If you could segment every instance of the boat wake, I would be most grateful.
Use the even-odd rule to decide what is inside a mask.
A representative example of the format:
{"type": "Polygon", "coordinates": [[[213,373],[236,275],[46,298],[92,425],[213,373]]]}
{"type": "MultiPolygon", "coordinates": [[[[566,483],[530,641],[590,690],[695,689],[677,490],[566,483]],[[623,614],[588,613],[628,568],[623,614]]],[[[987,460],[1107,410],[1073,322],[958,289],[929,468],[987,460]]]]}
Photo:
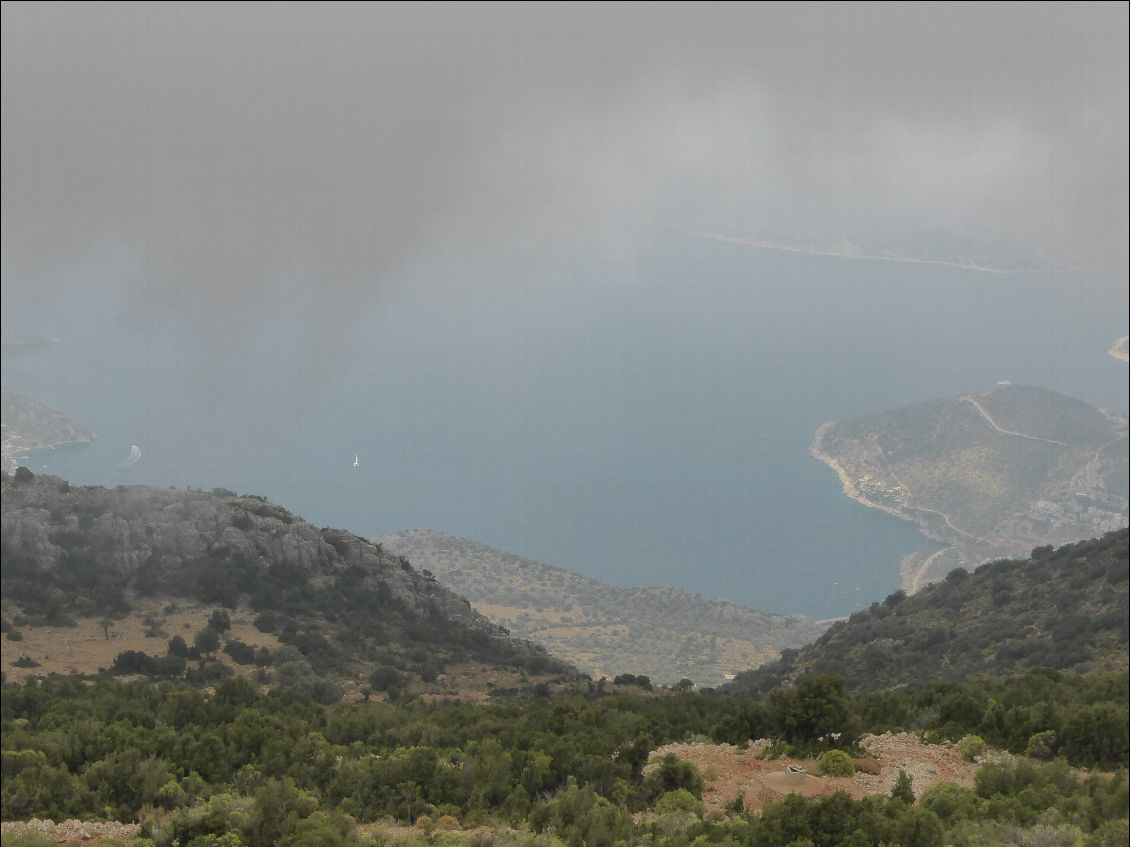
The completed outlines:
{"type": "Polygon", "coordinates": [[[121,468],[130,467],[140,461],[141,457],[141,449],[136,445],[131,445],[130,453],[126,460],[117,467],[121,468]]]}

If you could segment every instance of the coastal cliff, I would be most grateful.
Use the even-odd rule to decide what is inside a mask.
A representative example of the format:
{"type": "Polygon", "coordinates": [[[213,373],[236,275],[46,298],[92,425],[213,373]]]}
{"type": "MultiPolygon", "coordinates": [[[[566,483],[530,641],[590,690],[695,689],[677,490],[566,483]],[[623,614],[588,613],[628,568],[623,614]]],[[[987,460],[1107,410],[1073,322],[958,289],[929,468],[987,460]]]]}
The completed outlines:
{"type": "Polygon", "coordinates": [[[91,443],[95,437],[91,432],[62,413],[20,393],[4,388],[0,390],[0,426],[2,430],[2,442],[0,446],[5,468],[10,470],[15,463],[14,457],[24,452],[67,445],[91,443]]]}
{"type": "Polygon", "coordinates": [[[956,567],[975,565],[989,559],[1024,555],[1034,547],[1062,544],[1126,527],[1128,520],[1127,425],[1125,419],[1056,393],[1035,387],[1008,386],[987,394],[969,395],[923,403],[868,417],[823,424],[816,433],[809,452],[837,472],[845,494],[857,502],[916,524],[926,537],[945,546],[940,550],[908,556],[901,566],[902,588],[911,593],[956,567]]]}

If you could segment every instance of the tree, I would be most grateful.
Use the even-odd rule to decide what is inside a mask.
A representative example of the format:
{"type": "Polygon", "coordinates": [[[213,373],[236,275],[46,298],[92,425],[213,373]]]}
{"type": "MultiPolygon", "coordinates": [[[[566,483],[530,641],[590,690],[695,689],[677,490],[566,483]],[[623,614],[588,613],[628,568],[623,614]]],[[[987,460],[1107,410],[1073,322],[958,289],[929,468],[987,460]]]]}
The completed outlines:
{"type": "Polygon", "coordinates": [[[644,690],[649,691],[653,689],[652,683],[648,675],[637,675],[629,673],[624,673],[615,677],[612,681],[614,685],[628,685],[640,687],[644,690]]]}
{"type": "Polygon", "coordinates": [[[894,843],[907,847],[940,847],[944,839],[944,829],[938,817],[928,810],[915,806],[908,809],[894,823],[894,843]]]}
{"type": "Polygon", "coordinates": [[[794,688],[777,688],[769,696],[770,718],[775,735],[793,744],[813,743],[839,734],[838,745],[844,746],[852,742],[853,733],[850,723],[851,713],[843,690],[844,680],[839,677],[813,674],[800,679],[794,688]]]}
{"type": "Polygon", "coordinates": [[[1096,765],[1108,768],[1125,767],[1130,753],[1130,736],[1125,708],[1110,702],[1101,702],[1080,708],[1063,728],[1061,750],[1065,752],[1069,761],[1076,764],[1096,765]]]}
{"type": "Polygon", "coordinates": [[[182,657],[188,657],[189,653],[189,648],[183,637],[178,634],[169,639],[167,652],[170,655],[182,657]]]}
{"type": "Polygon", "coordinates": [[[373,671],[369,680],[373,690],[383,692],[397,691],[402,688],[405,682],[404,675],[395,668],[387,666],[382,666],[373,671]]]}
{"type": "Polygon", "coordinates": [[[695,797],[700,797],[705,787],[705,780],[693,763],[678,759],[674,754],[668,754],[663,757],[658,768],[647,775],[644,781],[645,788],[652,798],[657,798],[666,793],[680,789],[686,789],[695,797]]]}
{"type": "Polygon", "coordinates": [[[222,609],[215,609],[208,620],[208,626],[218,633],[229,632],[231,624],[228,612],[222,609]]]}
{"type": "Polygon", "coordinates": [[[900,800],[909,805],[914,805],[916,797],[913,790],[912,779],[908,773],[904,770],[900,768],[896,782],[892,789],[891,794],[892,799],[900,800]]]}
{"type": "Polygon", "coordinates": [[[215,652],[220,646],[220,637],[218,632],[209,626],[207,626],[197,632],[194,638],[194,647],[202,654],[210,654],[215,652]]]}

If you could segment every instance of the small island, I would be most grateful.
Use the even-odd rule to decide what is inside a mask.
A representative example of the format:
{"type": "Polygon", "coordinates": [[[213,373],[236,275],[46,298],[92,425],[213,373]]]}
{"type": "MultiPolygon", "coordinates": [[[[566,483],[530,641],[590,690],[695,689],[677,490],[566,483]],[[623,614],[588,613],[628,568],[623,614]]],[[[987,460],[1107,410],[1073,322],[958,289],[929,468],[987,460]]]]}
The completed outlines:
{"type": "Polygon", "coordinates": [[[925,536],[943,545],[941,550],[907,556],[900,567],[901,585],[909,594],[960,566],[971,567],[991,559],[1027,555],[1034,547],[1063,544],[1125,527],[1128,523],[1128,448],[1126,419],[1057,393],[1030,386],[1008,386],[986,394],[974,394],[923,403],[872,416],[823,424],[815,435],[809,452],[836,471],[847,497],[916,524],[925,536]]]}
{"type": "Polygon", "coordinates": [[[1123,362],[1130,362],[1130,354],[1128,354],[1128,342],[1130,342],[1130,336],[1123,336],[1115,341],[1108,351],[1108,355],[1123,362]]]}
{"type": "Polygon", "coordinates": [[[2,441],[0,447],[4,469],[10,472],[17,466],[16,456],[31,451],[69,445],[91,443],[95,437],[91,432],[61,413],[42,404],[22,394],[3,388],[0,392],[0,426],[2,430],[2,441]]]}
{"type": "Polygon", "coordinates": [[[0,330],[0,347],[7,349],[37,346],[58,343],[61,339],[43,334],[13,330],[4,325],[0,330]]]}

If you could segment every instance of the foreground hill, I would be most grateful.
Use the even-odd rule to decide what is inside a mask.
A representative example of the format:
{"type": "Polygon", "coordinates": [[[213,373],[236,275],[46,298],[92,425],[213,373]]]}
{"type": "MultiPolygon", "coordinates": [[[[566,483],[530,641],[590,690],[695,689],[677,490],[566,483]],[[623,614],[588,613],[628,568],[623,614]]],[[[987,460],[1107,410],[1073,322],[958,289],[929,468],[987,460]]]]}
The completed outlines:
{"type": "Polygon", "coordinates": [[[970,566],[992,558],[1022,556],[1035,546],[1060,545],[1124,527],[1128,524],[1130,487],[1126,420],[1077,400],[1041,388],[1010,386],[988,393],[927,402],[876,415],[826,424],[816,433],[810,452],[837,471],[847,495],[867,506],[883,510],[919,525],[925,535],[947,546],[903,563],[903,588],[911,593],[957,566],[970,566]]]}
{"type": "MultiPolygon", "coordinates": [[[[29,652],[37,626],[74,627],[75,637],[94,620],[109,641],[114,631],[129,631],[131,619],[146,610],[146,623],[161,635],[172,625],[193,626],[196,618],[182,618],[188,608],[202,614],[224,608],[251,618],[241,632],[264,636],[236,651],[251,663],[274,669],[276,679],[322,677],[338,680],[368,679],[377,673],[376,689],[430,684],[451,665],[472,662],[490,669],[511,668],[539,672],[569,670],[538,646],[514,640],[428,574],[418,573],[409,562],[345,531],[315,527],[265,499],[219,490],[207,492],[146,487],[74,487],[54,476],[35,476],[22,469],[3,478],[2,589],[5,611],[5,653],[12,647],[12,629],[19,626],[24,664],[49,660],[29,652]],[[281,655],[294,665],[283,669],[281,655]]],[[[156,666],[149,659],[132,656],[125,668],[179,676],[175,661],[156,666]]],[[[206,640],[197,651],[206,657],[219,651],[206,640]]],[[[154,641],[150,653],[165,654],[164,639],[154,641]]],[[[84,673],[98,667],[77,667],[84,673]]]]}
{"type": "Polygon", "coordinates": [[[480,612],[505,625],[518,636],[535,640],[592,675],[644,674],[659,683],[672,684],[686,677],[706,686],[720,684],[737,672],[757,666],[777,656],[782,649],[799,647],[815,639],[828,624],[803,617],[772,614],[666,587],[623,588],[463,539],[432,531],[411,531],[376,538],[387,550],[404,555],[468,598],[480,612]]]}
{"type": "Polygon", "coordinates": [[[899,592],[835,624],[816,643],[784,655],[779,661],[738,676],[735,686],[762,693],[808,672],[833,673],[845,676],[851,688],[881,689],[942,679],[960,679],[980,675],[1004,675],[1036,668],[1081,671],[1125,670],[1128,665],[1128,531],[1124,529],[1098,539],[1058,548],[1036,549],[1029,560],[1001,560],[981,566],[973,573],[955,569],[943,582],[931,585],[910,598],[899,592]]]}

